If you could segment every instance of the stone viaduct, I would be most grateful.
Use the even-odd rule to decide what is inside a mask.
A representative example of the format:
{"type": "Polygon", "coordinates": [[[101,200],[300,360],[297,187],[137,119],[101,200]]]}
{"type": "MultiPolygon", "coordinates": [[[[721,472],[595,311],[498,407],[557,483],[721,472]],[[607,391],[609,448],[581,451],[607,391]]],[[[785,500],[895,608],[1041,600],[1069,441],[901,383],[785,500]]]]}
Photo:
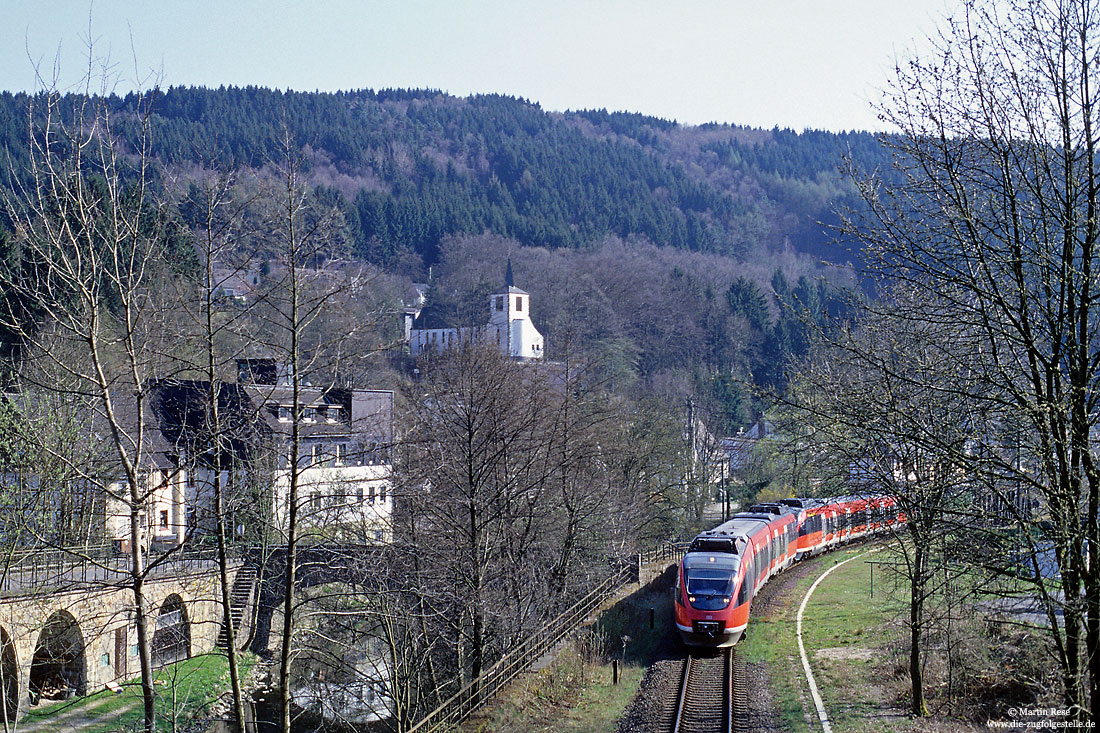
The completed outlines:
{"type": "MultiPolygon", "coordinates": [[[[133,607],[133,590],[127,586],[124,557],[107,563],[78,564],[59,560],[46,579],[39,568],[11,571],[0,585],[0,714],[13,722],[43,697],[55,699],[89,694],[140,675],[133,607]]],[[[145,585],[155,667],[215,650],[223,622],[216,563],[210,555],[166,559],[153,569],[145,585]]],[[[234,582],[243,561],[236,560],[231,564],[230,583],[234,582]]]]}

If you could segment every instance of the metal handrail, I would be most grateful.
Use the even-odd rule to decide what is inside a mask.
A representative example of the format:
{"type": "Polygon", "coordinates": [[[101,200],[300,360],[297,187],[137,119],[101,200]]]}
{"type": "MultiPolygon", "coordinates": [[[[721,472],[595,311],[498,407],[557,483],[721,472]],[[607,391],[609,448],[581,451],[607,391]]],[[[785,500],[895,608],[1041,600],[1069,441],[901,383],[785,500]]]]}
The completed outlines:
{"type": "Polygon", "coordinates": [[[501,689],[530,668],[534,663],[576,629],[602,603],[625,585],[637,580],[636,572],[641,565],[672,560],[683,554],[685,546],[666,542],[648,551],[636,554],[633,563],[622,568],[605,578],[597,587],[507,653],[493,665],[417,722],[407,733],[427,733],[440,725],[460,723],[485,704],[501,689]]]}
{"type": "MultiPolygon", "coordinates": [[[[91,583],[117,582],[132,574],[131,559],[128,554],[119,554],[111,545],[67,548],[44,548],[38,551],[19,551],[19,556],[6,563],[7,558],[0,556],[0,592],[24,591],[31,592],[42,589],[85,586],[91,583]]],[[[147,577],[156,578],[207,569],[217,560],[217,548],[189,548],[185,546],[163,554],[149,553],[147,557],[147,577]]],[[[239,559],[240,551],[231,551],[234,560],[239,559]]]]}

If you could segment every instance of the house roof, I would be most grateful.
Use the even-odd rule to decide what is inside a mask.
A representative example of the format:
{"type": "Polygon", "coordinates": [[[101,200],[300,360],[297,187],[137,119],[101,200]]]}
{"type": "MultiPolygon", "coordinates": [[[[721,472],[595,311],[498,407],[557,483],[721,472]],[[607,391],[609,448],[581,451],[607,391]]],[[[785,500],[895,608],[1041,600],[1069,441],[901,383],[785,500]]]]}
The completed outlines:
{"type": "MultiPolygon", "coordinates": [[[[344,411],[339,420],[319,420],[299,423],[299,435],[305,439],[329,437],[361,436],[387,443],[393,441],[393,391],[344,388],[326,389],[307,386],[299,388],[299,403],[305,407],[338,407],[344,411]]],[[[272,432],[285,436],[292,432],[292,422],[278,418],[278,406],[292,406],[294,397],[292,387],[285,385],[248,385],[244,387],[258,406],[263,419],[272,432]]]]}
{"type": "MultiPolygon", "coordinates": [[[[164,380],[154,384],[151,388],[149,406],[162,440],[173,459],[184,455],[212,457],[213,420],[209,405],[209,382],[193,380],[164,380]]],[[[243,386],[235,383],[224,383],[217,386],[218,417],[222,448],[232,458],[249,459],[270,436],[271,432],[243,386]]]]}

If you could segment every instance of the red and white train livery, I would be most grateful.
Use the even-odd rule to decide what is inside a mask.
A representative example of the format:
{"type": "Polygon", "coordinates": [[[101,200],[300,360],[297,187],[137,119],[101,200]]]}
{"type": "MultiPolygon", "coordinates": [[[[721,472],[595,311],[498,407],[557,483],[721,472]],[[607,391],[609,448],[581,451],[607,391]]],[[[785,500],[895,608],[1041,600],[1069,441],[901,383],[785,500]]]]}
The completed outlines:
{"type": "Polygon", "coordinates": [[[755,505],[715,528],[701,533],[694,538],[680,563],[675,590],[675,622],[683,643],[693,646],[718,647],[732,646],[742,638],[747,627],[753,598],[767,580],[788,567],[797,559],[812,556],[840,544],[881,532],[902,518],[892,497],[841,497],[832,499],[787,499],[777,503],[755,505]]]}

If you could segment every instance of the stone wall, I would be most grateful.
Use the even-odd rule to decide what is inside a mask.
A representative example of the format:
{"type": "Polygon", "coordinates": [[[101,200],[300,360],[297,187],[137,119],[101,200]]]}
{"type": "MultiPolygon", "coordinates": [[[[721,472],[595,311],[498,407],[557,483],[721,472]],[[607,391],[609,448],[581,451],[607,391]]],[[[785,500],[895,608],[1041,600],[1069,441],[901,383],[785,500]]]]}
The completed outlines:
{"type": "MultiPolygon", "coordinates": [[[[91,694],[111,683],[120,683],[140,676],[136,629],[133,616],[133,590],[128,588],[99,587],[79,590],[59,590],[46,594],[0,599],[0,673],[9,678],[15,669],[18,685],[0,685],[0,689],[18,689],[18,715],[25,713],[31,703],[31,668],[36,651],[45,643],[73,661],[64,663],[65,679],[70,679],[77,694],[91,694]]],[[[179,618],[190,637],[187,657],[208,653],[215,649],[222,618],[216,566],[200,571],[188,571],[173,578],[149,580],[144,586],[149,618],[149,634],[152,639],[162,609],[183,608],[178,616],[166,615],[163,620],[179,618]]],[[[229,569],[231,584],[239,567],[238,562],[229,569]]],[[[38,674],[48,667],[40,664],[38,674]]],[[[8,701],[9,711],[15,706],[8,701]]]]}

